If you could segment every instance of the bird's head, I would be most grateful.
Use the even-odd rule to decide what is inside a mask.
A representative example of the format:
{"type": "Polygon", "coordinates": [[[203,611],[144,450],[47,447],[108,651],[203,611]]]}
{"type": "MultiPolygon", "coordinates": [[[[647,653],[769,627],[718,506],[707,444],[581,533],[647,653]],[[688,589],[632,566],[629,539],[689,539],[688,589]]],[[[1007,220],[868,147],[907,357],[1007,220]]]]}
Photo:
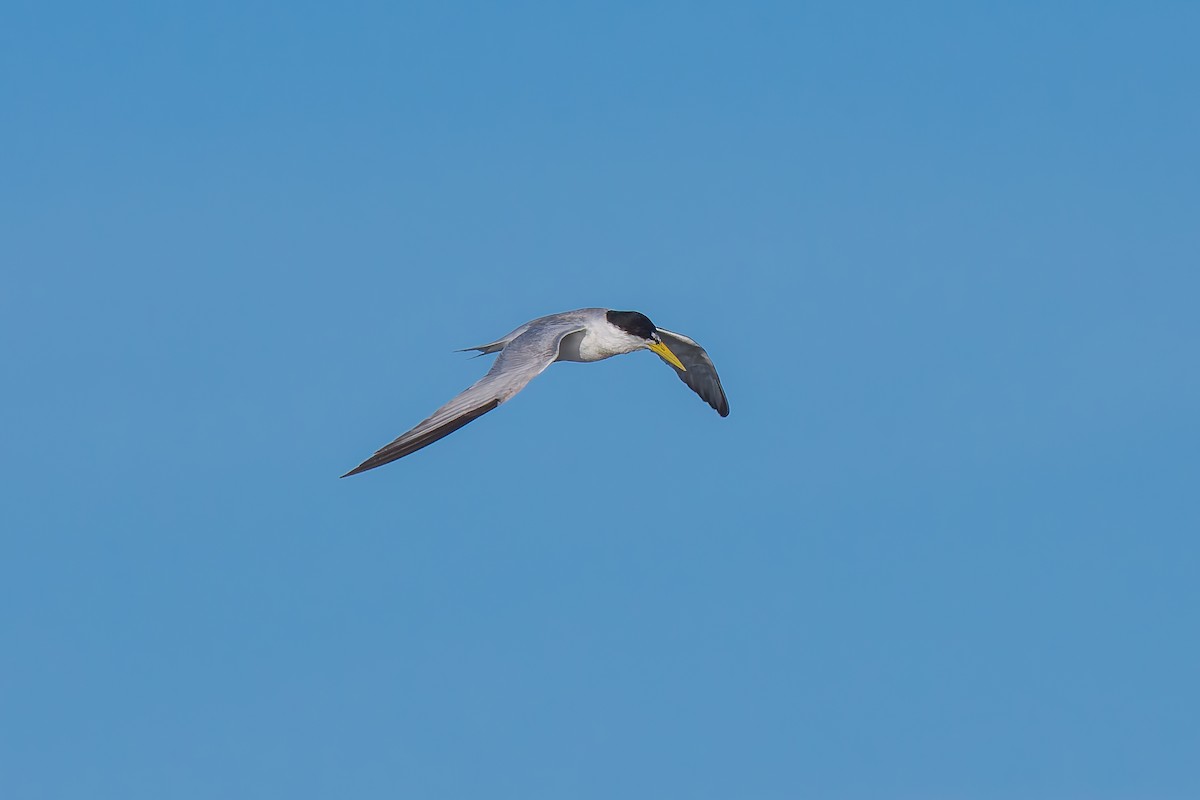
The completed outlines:
{"type": "Polygon", "coordinates": [[[683,372],[686,368],[662,340],[656,328],[649,318],[640,312],[632,311],[615,311],[609,310],[606,314],[607,321],[616,328],[628,335],[641,340],[641,346],[652,351],[669,364],[683,372]]]}

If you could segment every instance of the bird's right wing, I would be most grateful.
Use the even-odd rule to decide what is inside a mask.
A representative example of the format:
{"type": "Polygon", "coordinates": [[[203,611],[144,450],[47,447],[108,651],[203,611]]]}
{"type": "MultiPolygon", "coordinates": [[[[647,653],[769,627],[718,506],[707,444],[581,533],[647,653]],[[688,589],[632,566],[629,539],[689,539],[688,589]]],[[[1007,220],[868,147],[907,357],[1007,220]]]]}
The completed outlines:
{"type": "Polygon", "coordinates": [[[429,417],[379,450],[371,457],[342,477],[358,474],[406,456],[448,435],[497,407],[519,392],[557,358],[561,339],[585,327],[577,321],[565,321],[531,328],[508,343],[500,353],[489,372],[480,380],[438,409],[429,417]]]}
{"type": "Polygon", "coordinates": [[[729,404],[714,365],[704,348],[688,337],[659,327],[657,331],[664,342],[686,368],[684,372],[669,364],[683,382],[694,391],[723,417],[729,416],[729,404]]]}

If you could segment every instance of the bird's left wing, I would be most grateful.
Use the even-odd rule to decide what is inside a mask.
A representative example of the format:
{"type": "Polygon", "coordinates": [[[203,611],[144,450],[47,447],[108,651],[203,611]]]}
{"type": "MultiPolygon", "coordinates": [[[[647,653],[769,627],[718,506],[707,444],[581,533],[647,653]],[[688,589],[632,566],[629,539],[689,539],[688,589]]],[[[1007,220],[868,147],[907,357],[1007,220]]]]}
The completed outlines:
{"type": "Polygon", "coordinates": [[[714,364],[703,347],[689,337],[658,327],[657,331],[664,342],[685,367],[687,371],[682,371],[664,360],[674,370],[681,380],[693,390],[723,417],[729,415],[729,405],[714,364]]]}
{"type": "Polygon", "coordinates": [[[417,451],[448,435],[497,407],[519,392],[557,358],[562,339],[584,327],[578,320],[537,326],[526,331],[508,343],[500,353],[489,372],[480,380],[438,409],[429,417],[379,450],[371,457],[341,477],[345,477],[378,467],[417,451]]]}

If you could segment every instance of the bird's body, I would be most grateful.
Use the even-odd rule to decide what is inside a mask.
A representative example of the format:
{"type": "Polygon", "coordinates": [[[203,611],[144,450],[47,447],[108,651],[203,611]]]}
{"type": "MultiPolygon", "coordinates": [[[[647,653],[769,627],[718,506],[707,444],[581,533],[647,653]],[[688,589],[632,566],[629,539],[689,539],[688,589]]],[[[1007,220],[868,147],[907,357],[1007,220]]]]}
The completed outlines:
{"type": "Polygon", "coordinates": [[[488,354],[504,350],[515,344],[520,348],[527,348],[535,341],[543,341],[553,338],[557,343],[557,355],[552,361],[569,361],[590,362],[633,351],[644,346],[638,338],[608,323],[605,309],[591,308],[564,312],[535,319],[522,325],[495,342],[466,349],[488,354]],[[558,338],[564,330],[566,335],[558,338]]]}
{"type": "Polygon", "coordinates": [[[681,379],[723,416],[729,415],[728,403],[713,364],[704,349],[687,337],[658,328],[639,312],[614,311],[601,308],[587,308],[550,315],[527,322],[498,340],[468,349],[485,354],[499,353],[491,369],[483,378],[455,397],[415,427],[384,447],[343,477],[363,472],[410,454],[434,442],[500,405],[522,390],[527,383],[556,361],[592,362],[642,349],[650,349],[674,368],[681,379]]]}

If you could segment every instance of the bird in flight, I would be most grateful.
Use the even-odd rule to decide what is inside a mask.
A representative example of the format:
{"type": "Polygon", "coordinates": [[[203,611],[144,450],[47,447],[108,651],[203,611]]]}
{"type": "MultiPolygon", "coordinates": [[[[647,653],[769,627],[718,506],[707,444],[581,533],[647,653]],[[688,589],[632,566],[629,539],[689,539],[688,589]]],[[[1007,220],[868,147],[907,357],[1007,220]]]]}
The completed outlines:
{"type": "Polygon", "coordinates": [[[490,370],[483,378],[459,394],[423,421],[382,448],[343,477],[360,473],[409,455],[446,436],[509,400],[554,361],[592,362],[647,348],[673,368],[680,379],[723,417],[729,415],[729,404],[714,366],[706,351],[689,337],[657,327],[645,315],[635,311],[617,311],[600,308],[587,308],[544,316],[525,323],[497,341],[467,349],[480,351],[480,355],[500,353],[490,370]]]}

